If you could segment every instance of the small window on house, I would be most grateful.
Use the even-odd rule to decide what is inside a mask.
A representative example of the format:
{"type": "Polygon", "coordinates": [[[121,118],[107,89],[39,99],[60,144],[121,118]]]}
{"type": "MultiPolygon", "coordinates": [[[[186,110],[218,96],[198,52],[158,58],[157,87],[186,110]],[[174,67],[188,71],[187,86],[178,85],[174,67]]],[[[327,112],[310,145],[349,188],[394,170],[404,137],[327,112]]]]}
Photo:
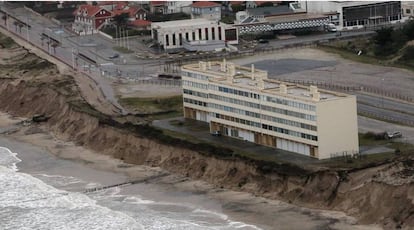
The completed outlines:
{"type": "Polygon", "coordinates": [[[406,9],[406,13],[409,14],[411,13],[411,10],[410,9],[406,9]]]}

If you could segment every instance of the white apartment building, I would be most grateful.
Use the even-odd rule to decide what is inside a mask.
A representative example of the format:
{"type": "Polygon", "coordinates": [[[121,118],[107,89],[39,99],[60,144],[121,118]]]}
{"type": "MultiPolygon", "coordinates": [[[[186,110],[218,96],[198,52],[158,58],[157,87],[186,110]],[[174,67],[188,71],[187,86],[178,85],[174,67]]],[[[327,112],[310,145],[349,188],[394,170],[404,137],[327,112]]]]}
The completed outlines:
{"type": "Polygon", "coordinates": [[[412,1],[401,1],[401,5],[404,18],[405,17],[413,18],[414,16],[414,2],[412,1]]]}
{"type": "Polygon", "coordinates": [[[168,1],[166,2],[167,6],[167,14],[178,13],[184,12],[185,13],[190,14],[191,12],[191,7],[192,1],[168,1]]]}
{"type": "Polygon", "coordinates": [[[180,49],[184,48],[183,44],[186,42],[191,45],[193,41],[201,41],[208,44],[210,40],[212,44],[222,40],[222,47],[224,43],[233,44],[238,44],[238,34],[237,29],[230,25],[215,21],[208,20],[203,18],[199,19],[195,19],[171,21],[154,23],[151,24],[151,29],[152,39],[155,41],[167,51],[172,50],[180,49]]]}
{"type": "Polygon", "coordinates": [[[251,68],[235,65],[224,60],[221,62],[200,62],[196,64],[189,64],[182,67],[184,117],[209,123],[211,132],[220,131],[223,135],[301,154],[320,159],[324,159],[343,154],[354,154],[359,151],[358,136],[356,96],[319,89],[313,85],[309,87],[267,79],[267,71],[257,70],[252,64],[251,68]]]}
{"type": "Polygon", "coordinates": [[[354,29],[361,28],[365,26],[374,26],[397,22],[402,19],[401,1],[309,1],[305,0],[303,1],[299,1],[298,5],[309,13],[328,13],[330,14],[335,13],[337,14],[331,17],[332,23],[336,24],[338,29],[354,29]]]}

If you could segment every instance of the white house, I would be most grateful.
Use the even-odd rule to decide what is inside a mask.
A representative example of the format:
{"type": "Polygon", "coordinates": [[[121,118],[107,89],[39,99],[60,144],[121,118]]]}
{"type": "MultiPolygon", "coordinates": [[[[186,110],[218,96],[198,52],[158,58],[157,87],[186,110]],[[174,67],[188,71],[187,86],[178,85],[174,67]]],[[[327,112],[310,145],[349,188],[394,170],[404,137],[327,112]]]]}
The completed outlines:
{"type": "Polygon", "coordinates": [[[176,13],[180,13],[182,12],[190,14],[191,13],[191,9],[190,7],[192,3],[192,1],[167,1],[167,14],[176,13]]]}
{"type": "Polygon", "coordinates": [[[221,19],[221,5],[214,2],[203,1],[199,2],[196,2],[191,5],[191,14],[192,18],[204,18],[210,20],[215,20],[217,21],[221,19]]]}

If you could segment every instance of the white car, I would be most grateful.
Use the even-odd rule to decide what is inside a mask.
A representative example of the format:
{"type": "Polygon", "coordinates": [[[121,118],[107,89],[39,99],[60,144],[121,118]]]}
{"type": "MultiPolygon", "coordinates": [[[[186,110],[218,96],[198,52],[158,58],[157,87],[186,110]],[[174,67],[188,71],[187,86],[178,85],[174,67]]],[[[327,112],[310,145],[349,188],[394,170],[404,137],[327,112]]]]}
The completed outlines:
{"type": "Polygon", "coordinates": [[[402,137],[402,133],[399,131],[395,131],[391,132],[387,132],[386,134],[386,137],[389,139],[395,138],[399,138],[402,137]]]}

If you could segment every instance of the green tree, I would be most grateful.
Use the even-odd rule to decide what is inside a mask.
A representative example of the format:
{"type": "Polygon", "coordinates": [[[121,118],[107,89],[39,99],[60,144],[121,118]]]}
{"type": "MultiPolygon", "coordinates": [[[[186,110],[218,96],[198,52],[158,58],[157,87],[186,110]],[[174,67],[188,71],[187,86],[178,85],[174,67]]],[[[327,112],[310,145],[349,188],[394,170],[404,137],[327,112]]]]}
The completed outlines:
{"type": "Polygon", "coordinates": [[[267,2],[263,3],[257,7],[269,7],[274,6],[274,3],[272,2],[267,2]]]}
{"type": "Polygon", "coordinates": [[[243,11],[247,8],[246,7],[240,4],[236,4],[234,5],[232,4],[231,6],[232,12],[237,13],[235,12],[243,11]]]}
{"type": "Polygon", "coordinates": [[[405,50],[403,56],[400,58],[404,61],[410,61],[414,60],[414,47],[412,46],[408,46],[405,50]]]}
{"type": "Polygon", "coordinates": [[[129,14],[127,13],[123,13],[118,15],[117,15],[113,17],[113,20],[116,26],[124,28],[128,25],[127,24],[129,18],[129,14]]]}
{"type": "Polygon", "coordinates": [[[7,16],[5,15],[3,15],[2,18],[4,21],[4,25],[6,25],[7,21],[7,16]]]}
{"type": "Polygon", "coordinates": [[[413,40],[414,38],[414,21],[409,21],[405,26],[404,24],[403,30],[402,28],[404,34],[406,35],[409,40],[413,40]]]}
{"type": "Polygon", "coordinates": [[[399,29],[394,30],[393,28],[383,28],[379,30],[378,30],[376,35],[373,40],[374,40],[375,47],[374,54],[377,56],[387,56],[391,55],[395,53],[404,46],[407,41],[407,37],[403,30],[399,29]]]}

